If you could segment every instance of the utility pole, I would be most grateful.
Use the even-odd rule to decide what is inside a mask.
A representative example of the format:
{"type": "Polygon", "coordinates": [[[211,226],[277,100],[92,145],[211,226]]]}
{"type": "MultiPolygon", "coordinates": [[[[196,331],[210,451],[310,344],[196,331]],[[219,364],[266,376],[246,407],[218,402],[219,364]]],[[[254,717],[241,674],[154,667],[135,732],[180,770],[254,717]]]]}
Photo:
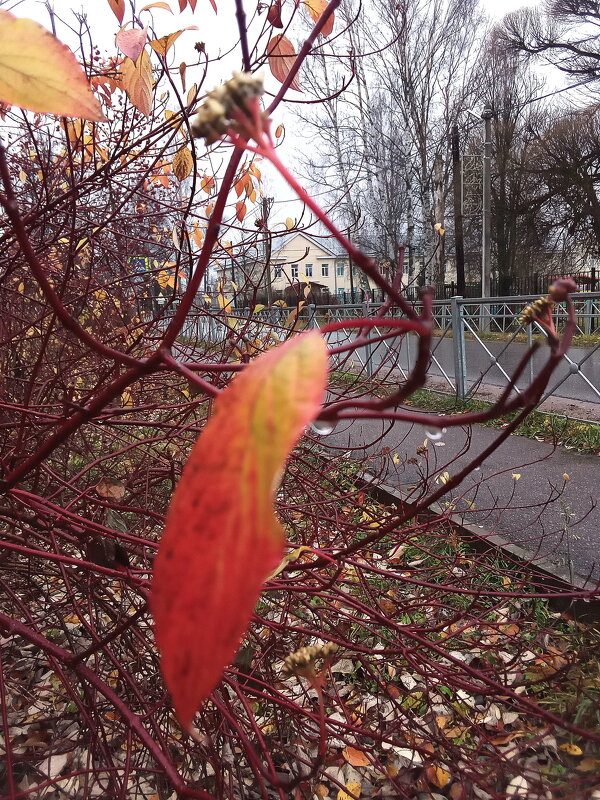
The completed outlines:
{"type": "Polygon", "coordinates": [[[465,278],[464,245],[461,181],[461,165],[459,139],[459,130],[458,125],[453,125],[451,138],[453,189],[454,225],[456,270],[457,282],[457,294],[464,297],[466,291],[465,278]]]}
{"type": "Polygon", "coordinates": [[[266,282],[267,304],[270,308],[273,304],[273,296],[271,266],[272,238],[269,228],[269,217],[274,201],[274,197],[263,196],[261,203],[261,216],[265,238],[263,240],[263,252],[262,254],[264,262],[263,268],[265,271],[266,282]]]}
{"type": "Polygon", "coordinates": [[[492,140],[491,122],[493,115],[493,109],[487,104],[483,110],[481,117],[484,121],[485,129],[483,163],[483,199],[482,232],[482,272],[481,291],[482,297],[490,297],[491,291],[491,174],[492,140]]]}

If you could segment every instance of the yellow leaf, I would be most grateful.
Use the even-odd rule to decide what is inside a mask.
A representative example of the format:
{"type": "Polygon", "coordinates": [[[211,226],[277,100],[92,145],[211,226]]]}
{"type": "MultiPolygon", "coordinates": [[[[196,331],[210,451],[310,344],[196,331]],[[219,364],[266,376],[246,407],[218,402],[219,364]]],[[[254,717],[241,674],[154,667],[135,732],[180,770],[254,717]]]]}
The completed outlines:
{"type": "MultiPolygon", "coordinates": [[[[328,4],[327,0],[304,0],[304,4],[314,21],[318,21],[321,15],[327,6],[328,4]]],[[[324,36],[330,35],[333,29],[334,21],[334,14],[332,14],[321,30],[321,34],[324,36]]]]}
{"type": "Polygon", "coordinates": [[[27,173],[21,168],[19,172],[19,179],[21,183],[25,183],[27,180],[27,173]]]}
{"type": "Polygon", "coordinates": [[[125,390],[121,395],[123,407],[132,407],[133,405],[133,398],[131,393],[127,390],[125,390]]]}
{"type": "Polygon", "coordinates": [[[369,766],[371,762],[363,751],[347,746],[342,751],[342,755],[347,762],[354,767],[369,766]]]}
{"type": "Polygon", "coordinates": [[[105,119],[99,102],[92,92],[84,72],[71,51],[39,24],[31,20],[18,18],[8,11],[0,11],[0,100],[10,105],[14,105],[37,112],[84,118],[97,121],[105,119]]]}
{"type": "Polygon", "coordinates": [[[568,473],[563,473],[563,477],[562,475],[564,481],[569,481],[570,479],[570,477],[568,473]]]}
{"type": "Polygon", "coordinates": [[[261,311],[265,308],[265,305],[261,304],[256,304],[253,309],[253,313],[257,313],[261,311]]]}
{"type": "Polygon", "coordinates": [[[18,292],[20,293],[24,293],[25,287],[25,285],[22,281],[18,286],[18,292]]]}
{"type": "Polygon", "coordinates": [[[295,225],[295,223],[293,219],[289,217],[288,216],[285,223],[288,230],[293,228],[295,225]]]}
{"type": "Polygon", "coordinates": [[[437,766],[429,766],[426,770],[426,774],[428,779],[432,784],[441,789],[445,788],[451,780],[451,776],[450,773],[441,767],[437,766]]]}
{"type": "Polygon", "coordinates": [[[564,743],[559,746],[559,748],[571,756],[582,756],[583,752],[581,748],[575,744],[569,743],[564,743]]]}
{"type": "Polygon", "coordinates": [[[276,129],[275,134],[275,138],[280,138],[283,133],[284,127],[283,129],[283,125],[280,124],[276,129]]]}
{"type": "Polygon", "coordinates": [[[267,580],[271,580],[279,575],[291,561],[297,560],[303,551],[310,550],[310,548],[306,546],[301,546],[285,556],[277,567],[273,571],[268,577],[267,580]]]}
{"type": "Polygon", "coordinates": [[[139,58],[137,64],[127,57],[123,61],[119,68],[122,78],[122,87],[125,91],[131,103],[145,116],[149,116],[152,108],[152,97],[153,91],[151,61],[148,54],[144,49],[139,58]]]}
{"type": "Polygon", "coordinates": [[[163,290],[169,286],[174,284],[174,278],[170,278],[169,274],[165,271],[161,270],[157,277],[157,282],[163,290]]]}
{"type": "Polygon", "coordinates": [[[153,2],[141,8],[140,12],[149,10],[153,8],[160,8],[168,11],[173,14],[173,12],[169,5],[165,2],[153,2]]]}
{"type": "Polygon", "coordinates": [[[193,157],[189,147],[183,147],[176,153],[172,163],[173,174],[181,181],[187,178],[190,174],[193,168],[193,157]]]}
{"type": "Polygon", "coordinates": [[[521,474],[519,473],[512,473],[512,477],[515,482],[519,480],[521,478],[521,474]]]}
{"type": "Polygon", "coordinates": [[[350,781],[345,784],[345,790],[339,790],[337,796],[337,800],[357,800],[357,798],[360,798],[362,786],[360,782],[356,781],[350,781]]]}

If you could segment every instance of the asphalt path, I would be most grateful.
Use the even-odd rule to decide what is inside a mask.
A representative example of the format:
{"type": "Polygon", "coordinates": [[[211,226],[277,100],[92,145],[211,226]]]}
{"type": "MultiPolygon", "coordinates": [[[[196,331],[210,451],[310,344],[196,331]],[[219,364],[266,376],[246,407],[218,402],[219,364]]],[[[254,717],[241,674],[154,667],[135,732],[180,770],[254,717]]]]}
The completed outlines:
{"type": "MultiPolygon", "coordinates": [[[[600,578],[600,518],[599,497],[600,459],[594,455],[584,455],[513,434],[485,461],[480,470],[471,473],[451,498],[443,498],[442,502],[452,499],[466,522],[480,526],[482,531],[499,534],[526,549],[533,559],[546,558],[561,569],[572,569],[581,576],[600,578]]],[[[401,423],[385,424],[377,419],[339,424],[331,434],[321,437],[322,446],[340,452],[350,450],[357,456],[372,456],[368,471],[382,475],[386,482],[407,491],[421,482],[424,473],[437,489],[436,476],[445,472],[454,473],[496,439],[500,431],[480,426],[449,429],[439,441],[428,440],[427,455],[417,453],[417,447],[423,446],[427,431],[422,425],[401,423]],[[389,453],[380,456],[383,448],[389,448],[389,453]],[[400,461],[394,464],[394,453],[400,461]]]]}
{"type": "MultiPolygon", "coordinates": [[[[506,386],[507,374],[511,376],[527,350],[527,343],[489,341],[481,342],[471,339],[465,339],[465,357],[468,389],[478,381],[491,386],[506,386]]],[[[596,403],[600,403],[600,348],[574,348],[569,349],[568,358],[576,365],[581,365],[577,370],[564,358],[553,375],[549,387],[552,394],[559,397],[596,403]]],[[[452,338],[443,337],[434,340],[433,358],[428,373],[432,376],[447,376],[454,380],[455,371],[453,342],[452,338]]],[[[392,357],[383,343],[374,349],[372,355],[375,364],[379,364],[385,358],[407,371],[414,362],[416,355],[416,340],[414,336],[408,336],[392,357]]],[[[524,374],[518,382],[517,387],[522,388],[531,382],[547,358],[547,348],[541,347],[534,355],[524,374]]]]}

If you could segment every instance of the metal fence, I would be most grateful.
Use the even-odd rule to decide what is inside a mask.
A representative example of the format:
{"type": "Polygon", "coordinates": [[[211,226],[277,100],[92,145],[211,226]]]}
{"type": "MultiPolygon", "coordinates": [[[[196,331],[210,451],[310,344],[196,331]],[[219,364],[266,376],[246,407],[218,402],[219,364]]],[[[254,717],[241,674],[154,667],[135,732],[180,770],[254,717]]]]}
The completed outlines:
{"type": "MultiPolygon", "coordinates": [[[[544,342],[547,334],[539,324],[523,326],[517,321],[521,310],[537,295],[526,295],[516,297],[470,298],[454,297],[449,300],[433,301],[433,311],[436,330],[428,373],[448,390],[465,399],[491,387],[505,387],[527,348],[537,336],[544,342]]],[[[220,342],[235,333],[253,339],[284,339],[292,325],[297,329],[321,326],[332,321],[373,316],[382,304],[366,302],[325,306],[305,305],[296,315],[294,309],[273,307],[254,313],[249,309],[238,309],[229,314],[204,309],[190,316],[181,335],[189,341],[220,342]]],[[[575,404],[582,402],[600,403],[600,293],[585,292],[572,295],[577,317],[577,333],[582,337],[563,359],[544,398],[555,396],[571,400],[575,404]]],[[[415,334],[404,334],[356,348],[350,356],[343,354],[335,357],[335,364],[359,369],[369,376],[386,368],[398,370],[404,378],[410,373],[416,357],[417,341],[415,334]]],[[[546,357],[543,345],[529,361],[527,369],[516,384],[516,391],[521,391],[537,374],[546,357]]],[[[327,334],[330,345],[345,344],[356,335],[355,330],[342,330],[327,334]]],[[[558,331],[563,330],[567,317],[565,304],[557,303],[554,309],[554,322],[558,331]]],[[[371,339],[390,331],[383,326],[372,328],[371,339]]],[[[400,315],[396,309],[389,313],[400,315]]]]}

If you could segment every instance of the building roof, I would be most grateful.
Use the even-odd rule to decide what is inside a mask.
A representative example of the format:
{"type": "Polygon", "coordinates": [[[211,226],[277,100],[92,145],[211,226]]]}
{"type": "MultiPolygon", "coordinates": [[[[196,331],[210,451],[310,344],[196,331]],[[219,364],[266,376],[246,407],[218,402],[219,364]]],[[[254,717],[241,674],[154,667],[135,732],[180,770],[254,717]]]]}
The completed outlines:
{"type": "Polygon", "coordinates": [[[347,257],[347,253],[340,247],[336,240],[330,237],[319,239],[301,231],[297,231],[279,240],[279,245],[277,249],[272,252],[272,257],[277,258],[277,254],[284,248],[288,246],[293,240],[299,236],[303,237],[309,241],[312,245],[321,249],[334,258],[347,257]]]}

